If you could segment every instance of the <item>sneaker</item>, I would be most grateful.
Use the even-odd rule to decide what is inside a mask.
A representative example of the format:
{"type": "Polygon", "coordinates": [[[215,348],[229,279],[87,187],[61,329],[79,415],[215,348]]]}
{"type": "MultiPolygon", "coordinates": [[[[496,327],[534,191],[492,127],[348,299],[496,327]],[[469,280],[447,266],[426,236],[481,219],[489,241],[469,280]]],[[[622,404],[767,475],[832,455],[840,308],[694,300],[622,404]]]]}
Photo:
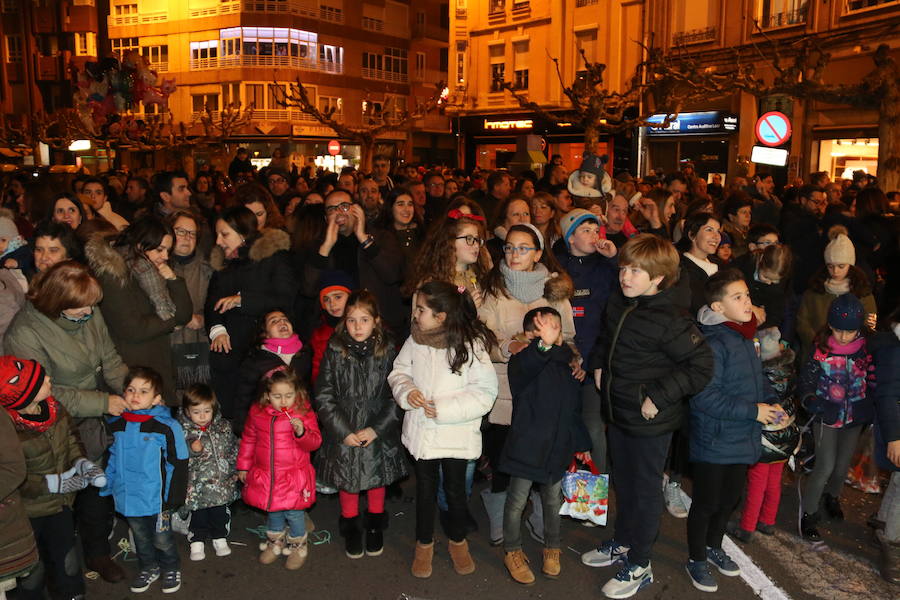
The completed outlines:
{"type": "Polygon", "coordinates": [[[721,548],[716,549],[707,547],[707,558],[708,562],[716,566],[720,573],[730,577],[739,576],[741,572],[739,566],[721,548]]]}
{"type": "Polygon", "coordinates": [[[817,513],[809,514],[804,512],[800,522],[800,529],[802,537],[809,542],[820,542],[822,539],[820,534],[817,529],[818,522],[819,518],[817,513]]]}
{"type": "Polygon", "coordinates": [[[606,567],[626,558],[630,547],[618,544],[613,538],[603,543],[596,549],[583,553],[581,559],[583,564],[593,567],[606,567]]]}
{"type": "Polygon", "coordinates": [[[163,573],[162,584],[162,593],[173,593],[178,591],[181,586],[181,573],[177,570],[170,570],[163,573]]]}
{"type": "Polygon", "coordinates": [[[756,531],[769,536],[774,535],[775,531],[775,525],[766,524],[761,522],[757,522],[756,531]]]}
{"type": "Polygon", "coordinates": [[[618,573],[603,586],[601,590],[606,597],[616,599],[628,598],[634,595],[642,588],[652,583],[653,579],[651,565],[649,564],[645,567],[629,564],[626,557],[623,566],[618,573]]]}
{"type": "Polygon", "coordinates": [[[670,480],[666,485],[663,491],[664,493],[665,504],[668,511],[674,518],[688,518],[688,511],[683,500],[680,483],[676,482],[670,480]]]}
{"type": "Polygon", "coordinates": [[[689,560],[686,566],[686,570],[690,576],[693,586],[699,590],[705,592],[716,592],[718,589],[718,585],[711,572],[707,561],[697,561],[689,560]]]}
{"type": "Polygon", "coordinates": [[[130,584],[130,591],[134,593],[141,593],[147,591],[152,583],[159,579],[160,575],[160,571],[158,567],[153,569],[142,570],[130,584]]]}
{"type": "Polygon", "coordinates": [[[227,539],[223,538],[212,539],[212,545],[215,551],[216,556],[222,557],[223,556],[227,556],[231,554],[231,550],[227,539]]]}
{"type": "Polygon", "coordinates": [[[191,561],[200,561],[205,559],[205,545],[203,541],[196,541],[190,543],[190,553],[189,557],[191,561]]]}

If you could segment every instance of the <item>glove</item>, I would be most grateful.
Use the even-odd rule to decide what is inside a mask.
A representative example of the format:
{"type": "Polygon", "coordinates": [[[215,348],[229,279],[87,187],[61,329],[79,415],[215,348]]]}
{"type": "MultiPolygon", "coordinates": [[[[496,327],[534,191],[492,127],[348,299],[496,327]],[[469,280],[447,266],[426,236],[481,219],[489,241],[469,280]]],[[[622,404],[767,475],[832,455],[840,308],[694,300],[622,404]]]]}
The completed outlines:
{"type": "Polygon", "coordinates": [[[88,484],[98,488],[102,488],[106,486],[107,478],[103,470],[95,464],[84,458],[80,458],[76,460],[75,465],[78,474],[86,480],[88,484]]]}
{"type": "Polygon", "coordinates": [[[45,478],[49,492],[55,494],[66,494],[79,491],[88,486],[89,481],[79,474],[76,466],[63,473],[55,474],[46,474],[45,478]]]}

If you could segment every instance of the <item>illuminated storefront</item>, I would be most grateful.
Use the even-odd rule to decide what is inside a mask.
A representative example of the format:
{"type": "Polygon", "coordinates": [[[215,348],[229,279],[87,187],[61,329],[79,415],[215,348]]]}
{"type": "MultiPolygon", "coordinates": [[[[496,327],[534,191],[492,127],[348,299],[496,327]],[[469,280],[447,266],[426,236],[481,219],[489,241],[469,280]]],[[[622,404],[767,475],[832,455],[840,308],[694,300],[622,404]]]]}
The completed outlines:
{"type": "Polygon", "coordinates": [[[871,138],[847,138],[823,139],[814,141],[813,149],[814,157],[818,156],[818,165],[817,170],[827,172],[832,180],[840,178],[851,179],[854,171],[861,170],[870,175],[877,175],[879,141],[877,137],[871,138]]]}

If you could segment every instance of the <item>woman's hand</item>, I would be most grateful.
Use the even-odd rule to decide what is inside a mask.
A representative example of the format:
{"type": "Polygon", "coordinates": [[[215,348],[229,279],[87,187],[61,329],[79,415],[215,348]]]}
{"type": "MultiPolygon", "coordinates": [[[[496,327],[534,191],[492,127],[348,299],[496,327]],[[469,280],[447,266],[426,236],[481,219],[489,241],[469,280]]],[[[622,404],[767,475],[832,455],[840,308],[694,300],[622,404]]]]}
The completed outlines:
{"type": "Polygon", "coordinates": [[[652,229],[660,229],[662,225],[659,214],[659,209],[656,203],[649,199],[641,199],[638,204],[638,210],[649,224],[652,229]]]}
{"type": "Polygon", "coordinates": [[[753,313],[756,317],[758,323],[760,324],[765,323],[766,319],[766,312],[764,307],[752,305],[751,309],[753,313]]]}
{"type": "Polygon", "coordinates": [[[242,470],[237,472],[238,479],[242,482],[240,483],[245,483],[246,481],[247,475],[247,471],[242,470]]]}
{"type": "Polygon", "coordinates": [[[193,313],[191,320],[187,323],[185,327],[192,330],[199,330],[203,329],[205,320],[203,314],[197,313],[193,313]]]}
{"type": "Polygon", "coordinates": [[[378,437],[376,433],[372,427],[368,427],[363,429],[356,433],[357,438],[360,440],[360,446],[367,446],[378,437]]]}
{"type": "Polygon", "coordinates": [[[652,420],[659,413],[658,409],[649,397],[646,397],[642,404],[641,409],[641,413],[645,420],[652,420]]]}
{"type": "Polygon", "coordinates": [[[158,272],[164,279],[169,280],[175,280],[177,277],[173,270],[167,263],[164,262],[157,265],[158,272]]]}
{"type": "Polygon", "coordinates": [[[238,294],[221,298],[214,304],[214,309],[221,314],[226,312],[234,308],[241,306],[241,296],[238,294]]]}
{"type": "Polygon", "coordinates": [[[122,396],[111,394],[108,398],[108,404],[107,413],[113,416],[120,416],[127,408],[127,404],[122,396]]]}
{"type": "Polygon", "coordinates": [[[407,402],[414,408],[421,408],[426,406],[427,401],[419,389],[414,389],[408,394],[407,398],[407,402]]]}
{"type": "Polygon", "coordinates": [[[211,350],[215,352],[229,353],[232,349],[230,340],[230,336],[226,333],[222,333],[214,338],[210,346],[211,350]]]}
{"type": "Polygon", "coordinates": [[[357,433],[350,433],[343,439],[343,444],[350,447],[358,447],[363,445],[357,433]]]}

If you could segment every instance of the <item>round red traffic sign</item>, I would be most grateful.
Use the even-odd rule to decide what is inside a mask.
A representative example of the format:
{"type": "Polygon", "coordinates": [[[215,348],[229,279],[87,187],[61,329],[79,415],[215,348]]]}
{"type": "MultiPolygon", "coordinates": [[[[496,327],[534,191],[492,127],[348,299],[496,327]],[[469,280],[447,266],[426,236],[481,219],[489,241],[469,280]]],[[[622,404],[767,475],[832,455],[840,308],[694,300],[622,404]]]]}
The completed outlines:
{"type": "Polygon", "coordinates": [[[790,138],[792,131],[789,118],[781,112],[772,111],[764,114],[759,118],[756,124],[755,130],[758,141],[764,145],[771,147],[779,146],[783,144],[790,138]]]}
{"type": "Polygon", "coordinates": [[[329,155],[334,156],[340,154],[341,150],[341,143],[337,140],[330,140],[327,147],[329,155]]]}

